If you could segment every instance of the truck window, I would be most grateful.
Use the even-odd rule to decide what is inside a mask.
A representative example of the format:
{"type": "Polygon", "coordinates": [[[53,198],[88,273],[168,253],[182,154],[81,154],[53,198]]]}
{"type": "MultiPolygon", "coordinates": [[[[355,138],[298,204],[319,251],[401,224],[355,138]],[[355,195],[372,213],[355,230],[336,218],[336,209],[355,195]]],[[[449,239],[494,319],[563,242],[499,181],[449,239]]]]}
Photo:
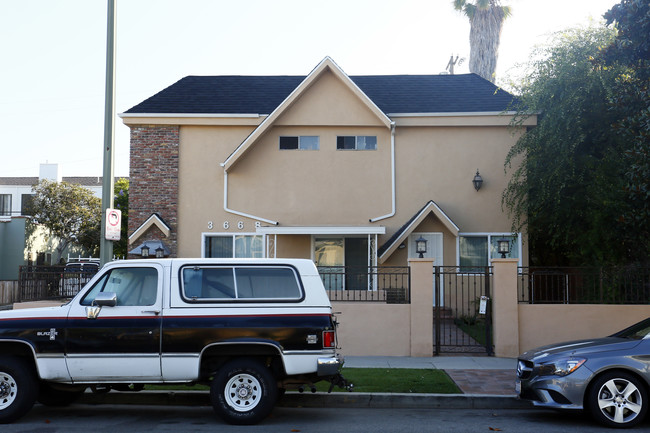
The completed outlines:
{"type": "Polygon", "coordinates": [[[91,305],[98,292],[113,292],[117,294],[117,306],[145,306],[152,305],[156,302],[158,289],[158,273],[156,269],[152,268],[115,268],[110,271],[99,280],[84,297],[80,304],[85,305],[91,305]]]}
{"type": "Polygon", "coordinates": [[[208,267],[195,266],[183,268],[181,272],[183,285],[182,292],[185,299],[193,301],[214,301],[239,299],[244,300],[302,300],[302,291],[295,272],[291,267],[232,267],[226,266],[208,267]]]}

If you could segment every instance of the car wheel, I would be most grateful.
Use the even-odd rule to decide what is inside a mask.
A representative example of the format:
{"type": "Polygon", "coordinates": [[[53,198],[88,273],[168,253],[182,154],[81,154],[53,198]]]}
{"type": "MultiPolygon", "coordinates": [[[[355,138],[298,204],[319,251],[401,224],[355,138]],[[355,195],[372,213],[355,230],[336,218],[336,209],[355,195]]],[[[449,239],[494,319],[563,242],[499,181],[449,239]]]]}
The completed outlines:
{"type": "Polygon", "coordinates": [[[20,418],[30,410],[35,402],[38,389],[38,383],[32,370],[25,361],[21,361],[14,357],[4,356],[0,358],[0,423],[10,423],[20,418]]]}
{"type": "Polygon", "coordinates": [[[611,372],[598,377],[590,387],[589,396],[589,410],[593,417],[599,422],[610,427],[626,428],[634,426],[643,420],[648,408],[648,398],[644,385],[633,375],[623,372],[611,372]]]}
{"type": "Polygon", "coordinates": [[[57,407],[64,407],[73,403],[83,395],[85,391],[85,387],[73,390],[64,390],[58,389],[47,383],[43,382],[41,384],[39,393],[37,399],[38,402],[46,406],[57,407]]]}
{"type": "Polygon", "coordinates": [[[253,359],[243,358],[229,361],[220,368],[212,382],[210,395],[212,404],[215,411],[220,417],[230,424],[245,425],[255,424],[270,415],[277,398],[277,384],[270,370],[262,363],[253,359]]]}

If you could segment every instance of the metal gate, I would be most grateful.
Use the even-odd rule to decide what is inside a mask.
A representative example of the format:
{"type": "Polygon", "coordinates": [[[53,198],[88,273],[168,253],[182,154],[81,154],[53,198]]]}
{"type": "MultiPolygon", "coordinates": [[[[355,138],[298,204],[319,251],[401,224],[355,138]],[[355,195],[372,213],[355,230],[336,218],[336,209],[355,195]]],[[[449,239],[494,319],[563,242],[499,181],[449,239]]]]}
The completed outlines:
{"type": "Polygon", "coordinates": [[[490,295],[490,285],[492,274],[490,267],[454,267],[434,266],[434,298],[433,331],[435,356],[444,353],[469,353],[493,355],[491,310],[490,295]]]}

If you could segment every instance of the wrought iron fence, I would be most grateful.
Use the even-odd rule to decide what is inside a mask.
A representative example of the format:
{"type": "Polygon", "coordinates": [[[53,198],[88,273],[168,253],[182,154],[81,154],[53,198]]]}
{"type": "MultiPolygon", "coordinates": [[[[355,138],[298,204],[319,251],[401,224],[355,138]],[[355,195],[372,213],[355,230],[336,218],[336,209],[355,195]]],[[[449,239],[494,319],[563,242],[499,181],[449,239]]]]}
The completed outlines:
{"type": "Polygon", "coordinates": [[[650,268],[635,266],[625,267],[595,268],[558,268],[526,267],[520,268],[518,288],[518,299],[519,303],[541,304],[650,304],[650,268]]]}
{"type": "Polygon", "coordinates": [[[96,273],[98,269],[85,269],[82,271],[71,272],[66,270],[64,266],[21,266],[19,269],[19,281],[20,301],[30,301],[50,299],[67,298],[75,296],[96,273]]]}
{"type": "Polygon", "coordinates": [[[404,304],[410,303],[410,271],[408,267],[374,267],[336,266],[334,267],[319,267],[318,270],[330,300],[335,301],[364,301],[404,304]]]}

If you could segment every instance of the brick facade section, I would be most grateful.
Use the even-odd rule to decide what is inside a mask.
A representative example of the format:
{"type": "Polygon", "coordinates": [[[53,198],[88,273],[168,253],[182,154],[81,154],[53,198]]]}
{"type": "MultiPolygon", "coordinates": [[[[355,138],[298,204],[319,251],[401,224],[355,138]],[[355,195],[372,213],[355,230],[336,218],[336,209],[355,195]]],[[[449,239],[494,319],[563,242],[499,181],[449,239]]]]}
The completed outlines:
{"type": "Polygon", "coordinates": [[[179,126],[136,125],[131,127],[130,136],[130,176],[129,199],[129,225],[128,230],[129,236],[149,218],[152,213],[157,213],[171,229],[170,237],[166,238],[157,230],[149,230],[132,244],[129,249],[135,248],[146,240],[161,240],[171,252],[170,257],[177,257],[177,220],[178,190],[179,126]]]}

